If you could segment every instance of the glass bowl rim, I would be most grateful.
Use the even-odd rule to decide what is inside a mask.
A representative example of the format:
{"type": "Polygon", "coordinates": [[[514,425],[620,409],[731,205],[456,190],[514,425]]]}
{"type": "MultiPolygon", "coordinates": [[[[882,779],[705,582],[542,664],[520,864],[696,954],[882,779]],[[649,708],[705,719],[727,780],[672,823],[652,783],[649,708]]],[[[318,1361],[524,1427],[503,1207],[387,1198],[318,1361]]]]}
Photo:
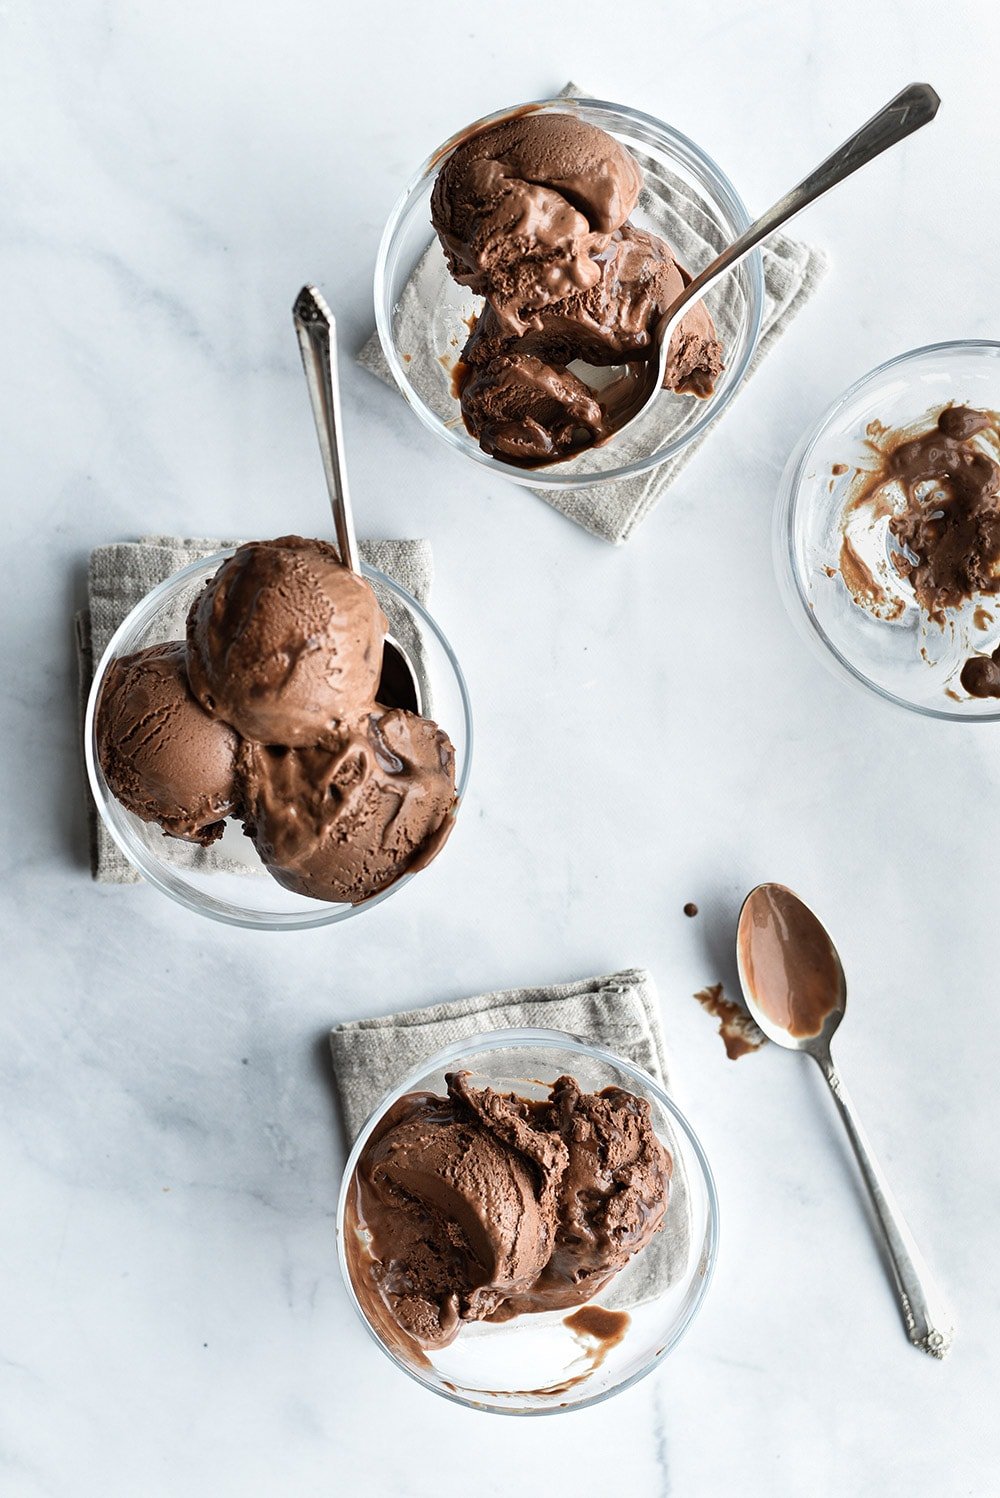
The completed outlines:
{"type": "Polygon", "coordinates": [[[973,714],[917,704],[871,680],[833,642],[822,627],[810,605],[796,559],[796,526],[800,511],[804,470],[817,443],[838,414],[858,395],[897,368],[929,357],[971,351],[1000,356],[1000,340],[972,338],[941,341],[911,349],[890,358],[863,374],[841,393],[806,431],[793,448],[780,481],[776,511],[775,546],[781,562],[787,565],[801,609],[799,616],[808,624],[811,637],[823,646],[831,663],[854,683],[875,694],[890,705],[928,718],[968,724],[993,724],[1000,720],[1000,706],[993,712],[973,714]]]}
{"type": "Polygon", "coordinates": [[[635,477],[658,467],[688,448],[722,414],[744,382],[759,342],[764,310],[764,282],[761,250],[756,249],[744,260],[750,285],[745,347],[721,396],[704,402],[706,409],[683,435],[651,453],[613,470],[590,473],[558,473],[549,468],[523,469],[493,457],[450,430],[420,398],[411,385],[397,353],[388,314],[386,269],[395,234],[412,198],[430,174],[464,137],[475,131],[520,111],[571,110],[577,106],[635,121],[659,136],[671,151],[698,176],[707,175],[740,234],[751,225],[750,215],[733,184],[713,159],[690,138],[654,116],[631,107],[592,97],[541,98],[494,111],[461,129],[429,155],[405,185],[393,205],[381,237],[375,263],[373,300],[378,338],[395,385],[424,426],[446,442],[453,451],[495,474],[500,473],[520,485],[535,489],[570,490],[635,477]]]}
{"type": "Polygon", "coordinates": [[[546,1416],[569,1413],[597,1405],[634,1386],[675,1350],[703,1305],[716,1268],[719,1245],[719,1202],[714,1176],[704,1148],[692,1125],[662,1084],[635,1063],[570,1032],[544,1028],[520,1027],[478,1033],[457,1041],[425,1058],[385,1095],[369,1115],[353,1143],[342,1174],[337,1206],[336,1227],[339,1265],[351,1304],[374,1342],[397,1367],[422,1388],[461,1406],[503,1416],[546,1416]],[[374,1128],[388,1107],[423,1080],[427,1074],[470,1055],[515,1047],[570,1051],[604,1063],[634,1079],[653,1096],[681,1134],[699,1168],[706,1195],[706,1227],[703,1271],[699,1274],[692,1299],[664,1346],[626,1380],[571,1404],[520,1408],[495,1407],[426,1382],[381,1339],[362,1309],[352,1281],[346,1255],[344,1223],[350,1185],[361,1154],[374,1128]]]}
{"type": "MultiPolygon", "coordinates": [[[[99,696],[108,667],[121,651],[122,641],[137,630],[147,627],[162,602],[202,572],[206,578],[239,548],[230,546],[189,562],[156,585],[131,609],[116,629],[95,668],[88,695],[83,728],[84,754],[89,790],[101,819],[113,841],[142,879],[179,904],[201,916],[238,928],[271,931],[295,931],[337,924],[381,904],[408,883],[418,871],[407,872],[382,891],[356,906],[331,904],[328,911],[280,912],[261,920],[260,915],[234,913],[224,909],[207,909],[196,897],[172,886],[159,873],[158,861],[142,862],[112,819],[105,803],[112,793],[104,790],[96,750],[96,713],[99,696]]],[[[465,752],[456,783],[456,818],[466,795],[473,755],[474,737],[471,704],[465,677],[452,646],[431,614],[415,597],[385,573],[362,561],[362,574],[390,589],[417,617],[421,625],[431,633],[444,652],[453,673],[461,701],[465,736],[465,752]]]]}

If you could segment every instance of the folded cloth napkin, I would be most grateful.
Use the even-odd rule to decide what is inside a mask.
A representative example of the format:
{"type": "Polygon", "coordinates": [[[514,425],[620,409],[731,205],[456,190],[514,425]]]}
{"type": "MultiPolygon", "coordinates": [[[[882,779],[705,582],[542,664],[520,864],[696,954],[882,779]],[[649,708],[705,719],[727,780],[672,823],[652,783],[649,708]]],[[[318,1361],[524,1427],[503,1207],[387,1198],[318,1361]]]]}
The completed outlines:
{"type": "MultiPolygon", "coordinates": [[[[347,1136],[352,1142],[382,1098],[412,1070],[440,1049],[478,1033],[524,1027],[564,1031],[632,1061],[669,1089],[667,1060],[654,985],[648,971],[632,969],[566,984],[491,992],[454,1002],[336,1025],[330,1035],[334,1072],[347,1136]]],[[[681,1276],[687,1265],[690,1248],[689,1194],[682,1158],[675,1149],[670,1201],[663,1228],[630,1267],[625,1284],[616,1292],[615,1281],[600,1295],[601,1303],[613,1307],[635,1306],[654,1298],[681,1276]]]]}
{"type": "MultiPolygon", "coordinates": [[[[635,477],[564,490],[535,490],[539,497],[594,534],[618,545],[626,540],[714,428],[715,423],[673,459],[635,477]]],[[[687,269],[697,270],[713,260],[727,241],[724,229],[689,186],[650,157],[639,156],[647,180],[638,206],[662,231],[687,269]]],[[[439,303],[442,283],[449,279],[442,252],[435,239],[424,254],[400,297],[397,321],[400,342],[413,350],[407,373],[415,389],[442,420],[453,421],[457,409],[438,357],[441,351],[428,348],[426,334],[427,309],[439,303]]],[[[753,373],[819,284],[828,263],[823,252],[778,233],[762,249],[765,297],[761,334],[746,377],[753,373]]],[[[732,347],[742,310],[738,284],[733,282],[710,293],[708,298],[724,349],[732,347]]],[[[692,421],[698,406],[697,397],[674,397],[659,401],[648,419],[659,423],[663,441],[692,421]]],[[[588,464],[620,467],[648,450],[648,438],[626,433],[607,448],[588,454],[588,464]]],[[[376,332],[357,355],[361,365],[389,384],[394,383],[376,332]]],[[[581,97],[581,90],[572,82],[560,91],[560,97],[581,97]]]]}
{"type": "MultiPolygon", "coordinates": [[[[231,540],[184,539],[149,535],[136,542],[115,543],[97,548],[90,555],[87,607],[76,615],[75,622],[81,725],[95,668],[121,621],[150,590],[188,564],[239,543],[231,540]]],[[[390,577],[423,605],[427,600],[433,580],[433,560],[430,544],[423,540],[373,540],[358,542],[363,561],[390,577]]],[[[86,788],[92,876],[101,883],[138,883],[140,878],[109,835],[86,788]]],[[[389,623],[390,631],[413,661],[430,712],[430,684],[427,678],[425,642],[416,619],[377,581],[373,584],[389,623]]],[[[264,871],[226,857],[219,844],[204,848],[164,837],[164,856],[179,867],[254,875],[264,871]]]]}

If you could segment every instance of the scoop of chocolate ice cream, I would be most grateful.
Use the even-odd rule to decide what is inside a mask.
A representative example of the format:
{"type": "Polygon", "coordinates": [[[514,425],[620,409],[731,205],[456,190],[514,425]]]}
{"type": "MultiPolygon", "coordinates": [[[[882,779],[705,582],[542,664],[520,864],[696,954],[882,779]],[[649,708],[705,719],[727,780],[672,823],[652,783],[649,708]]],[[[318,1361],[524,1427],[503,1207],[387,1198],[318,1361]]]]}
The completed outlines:
{"type": "MultiPolygon", "coordinates": [[[[658,356],[655,327],[690,279],[663,240],[626,224],[595,259],[600,278],[588,288],[574,291],[540,311],[531,330],[519,336],[508,336],[497,314],[488,303],[476,321],[461,357],[467,374],[461,384],[461,405],[466,427],[486,451],[523,466],[550,463],[606,439],[615,429],[615,388],[598,395],[565,366],[576,358],[597,366],[631,364],[658,356]]],[[[663,386],[701,396],[709,396],[723,367],[722,352],[709,312],[698,302],[672,335],[663,386]]],[[[618,397],[627,399],[631,392],[624,380],[618,397]]]]}
{"type": "Polygon", "coordinates": [[[357,904],[392,884],[405,873],[426,866],[441,848],[452,828],[455,802],[454,746],[433,722],[400,709],[376,709],[353,726],[342,725],[325,746],[294,748],[245,742],[240,755],[245,827],[269,873],[286,888],[314,899],[357,904]]]}
{"type": "Polygon", "coordinates": [[[525,353],[503,353],[470,372],[461,390],[461,406],[467,428],[487,453],[499,453],[508,461],[528,466],[555,460],[596,441],[606,434],[604,413],[600,403],[584,383],[565,368],[557,368],[525,353]]]}
{"type": "Polygon", "coordinates": [[[241,546],[220,568],[192,604],[188,618],[188,673],[192,689],[204,707],[235,727],[246,738],[269,744],[313,746],[336,732],[341,721],[354,719],[374,698],[380,672],[387,623],[369,583],[342,565],[335,549],[322,541],[288,536],[241,546]]]}
{"type": "MultiPolygon", "coordinates": [[[[516,351],[551,364],[564,365],[577,358],[598,366],[657,357],[655,327],[691,279],[664,240],[627,223],[612,235],[608,246],[595,257],[599,278],[587,288],[575,289],[539,312],[531,329],[518,338],[509,337],[489,304],[483,309],[461,356],[471,368],[483,368],[499,356],[516,351]]],[[[696,303],[673,334],[664,387],[704,395],[710,394],[722,366],[722,350],[710,315],[702,303],[696,303]]]]}
{"type": "Polygon", "coordinates": [[[235,763],[239,739],[229,725],[207,713],[192,694],[188,685],[184,642],[167,642],[112,661],[106,673],[97,710],[98,757],[109,788],[126,809],[147,822],[158,822],[168,835],[207,845],[223,835],[225,819],[236,807],[235,763]]]}
{"type": "Polygon", "coordinates": [[[361,1218],[369,1234],[374,1277],[386,1307],[400,1328],[422,1347],[444,1346],[457,1335],[461,1322],[489,1318],[509,1295],[531,1284],[551,1254],[555,1222],[555,1188],[568,1156],[560,1138],[535,1132],[507,1098],[489,1089],[472,1091],[464,1073],[447,1078],[448,1099],[415,1093],[401,1099],[383,1120],[364,1151],[356,1180],[361,1218]]]}
{"type": "Polygon", "coordinates": [[[439,171],[432,194],[431,215],[455,279],[489,298],[507,334],[520,333],[533,324],[537,310],[575,290],[594,285],[599,275],[592,256],[606,245],[610,235],[624,223],[637,201],[642,179],[637,165],[627,150],[605,132],[572,114],[529,112],[507,118],[476,132],[460,144],[439,171]]]}
{"type": "MultiPolygon", "coordinates": [[[[657,356],[656,327],[690,279],[666,242],[626,221],[637,202],[642,178],[637,162],[612,136],[572,114],[527,112],[486,127],[469,136],[441,166],[432,194],[432,218],[453,276],[487,299],[461,357],[468,374],[459,384],[465,425],[487,452],[523,466],[550,464],[611,437],[635,398],[631,373],[600,395],[566,367],[577,359],[595,365],[634,364],[657,356]]],[[[723,366],[722,350],[709,312],[697,303],[671,337],[664,387],[708,397],[723,366]]]]}
{"type": "Polygon", "coordinates": [[[526,1293],[508,1297],[502,1315],[575,1306],[592,1298],[660,1229],[667,1206],[673,1162],[653,1129],[648,1102],[614,1086],[594,1094],[583,1093],[575,1079],[564,1075],[554,1085],[545,1126],[558,1132],[568,1148],[568,1163],[559,1183],[557,1224],[552,1255],[536,1281],[526,1293]]]}

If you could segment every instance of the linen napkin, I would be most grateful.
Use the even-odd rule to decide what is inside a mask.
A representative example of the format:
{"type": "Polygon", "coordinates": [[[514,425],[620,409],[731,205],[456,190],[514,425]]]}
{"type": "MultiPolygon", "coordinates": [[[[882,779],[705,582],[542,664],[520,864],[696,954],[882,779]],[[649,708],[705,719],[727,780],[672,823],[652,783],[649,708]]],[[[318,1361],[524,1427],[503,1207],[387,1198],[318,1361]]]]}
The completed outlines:
{"type": "MultiPolygon", "coordinates": [[[[95,669],[118,625],[150,590],[187,564],[239,543],[237,541],[146,536],[135,542],[112,543],[91,552],[88,577],[88,605],[75,616],[81,725],[95,669]]],[[[433,559],[429,542],[422,540],[381,540],[359,541],[362,559],[394,580],[421,603],[427,602],[433,579],[433,559]]],[[[97,882],[122,884],[140,882],[140,878],[107,832],[86,785],[91,872],[97,882]]],[[[377,581],[373,585],[389,623],[390,631],[413,661],[429,712],[431,700],[424,639],[415,618],[377,581]]],[[[204,848],[164,836],[163,857],[179,867],[256,876],[264,870],[227,857],[219,844],[204,848]]]]}
{"type": "MultiPolygon", "coordinates": [[[[668,1064],[654,984],[648,971],[632,969],[565,984],[490,992],[449,1003],[336,1025],[330,1035],[334,1074],[347,1135],[351,1143],[381,1099],[411,1071],[440,1049],[477,1033],[523,1027],[560,1030],[600,1046],[633,1062],[669,1090],[668,1064]]],[[[670,1201],[661,1231],[629,1266],[624,1284],[616,1290],[617,1279],[600,1296],[601,1303],[611,1307],[634,1306],[654,1298],[683,1274],[690,1251],[689,1192],[682,1158],[675,1149],[670,1201]]]]}
{"type": "MultiPolygon", "coordinates": [[[[640,475],[576,489],[534,491],[541,498],[593,534],[615,544],[624,543],[716,426],[714,422],[676,457],[640,475]]],[[[684,181],[651,158],[636,152],[647,178],[638,205],[655,224],[687,268],[694,271],[710,262],[727,243],[724,229],[707,205],[684,181]]],[[[434,239],[399,297],[399,340],[413,351],[407,374],[421,397],[444,420],[453,421],[458,410],[437,356],[443,351],[429,348],[426,333],[427,308],[438,304],[443,284],[450,280],[440,246],[434,239]]],[[[824,252],[778,233],[763,247],[764,305],[760,337],[745,379],[752,375],[819,284],[828,264],[824,252]]],[[[730,279],[707,297],[724,349],[732,349],[743,307],[738,282],[730,279]]],[[[673,395],[658,402],[647,420],[658,423],[662,441],[676,435],[696,418],[699,404],[697,397],[673,395]]],[[[587,453],[588,466],[620,467],[648,450],[648,439],[626,432],[608,448],[587,453]]],[[[376,332],[358,353],[359,363],[386,383],[395,384],[376,332]]],[[[560,97],[581,97],[581,90],[570,82],[560,92],[560,97]]]]}

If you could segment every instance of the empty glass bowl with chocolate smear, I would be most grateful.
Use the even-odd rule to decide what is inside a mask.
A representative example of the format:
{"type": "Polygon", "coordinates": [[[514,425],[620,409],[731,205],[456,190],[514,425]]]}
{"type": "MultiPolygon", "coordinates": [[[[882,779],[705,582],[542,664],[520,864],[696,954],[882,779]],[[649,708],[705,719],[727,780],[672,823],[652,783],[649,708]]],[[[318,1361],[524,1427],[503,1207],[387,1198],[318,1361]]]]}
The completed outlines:
{"type": "Polygon", "coordinates": [[[904,354],[871,372],[849,389],[801,441],[786,466],[775,514],[774,548],[779,584],[793,620],[830,666],[895,703],[935,717],[974,721],[1000,720],[1000,342],[968,341],[934,345],[904,354]]]}
{"type": "Polygon", "coordinates": [[[385,1354],[425,1387],[461,1403],[507,1414],[546,1414],[599,1402],[638,1380],[675,1346],[705,1297],[717,1250],[717,1207],[712,1176],[699,1142],[675,1104],[652,1078],[622,1059],[561,1032],[523,1029],[476,1036],[438,1054],[394,1088],[361,1131],[345,1168],[337,1221],[341,1266],[357,1310],[385,1354]]]}
{"type": "Polygon", "coordinates": [[[759,255],[753,255],[689,312],[672,339],[662,400],[641,420],[616,437],[614,411],[628,403],[644,360],[656,357],[655,325],[689,279],[750,224],[746,209],[720,169],[691,141],[650,116],[596,99],[554,99],[509,109],[472,124],[434,152],[402,194],[387,223],[376,266],[375,297],[378,332],[393,377],[423,423],[465,456],[536,488],[571,488],[645,472],[681,452],[729,402],[746,372],[760,329],[764,286],[759,255]]]}

